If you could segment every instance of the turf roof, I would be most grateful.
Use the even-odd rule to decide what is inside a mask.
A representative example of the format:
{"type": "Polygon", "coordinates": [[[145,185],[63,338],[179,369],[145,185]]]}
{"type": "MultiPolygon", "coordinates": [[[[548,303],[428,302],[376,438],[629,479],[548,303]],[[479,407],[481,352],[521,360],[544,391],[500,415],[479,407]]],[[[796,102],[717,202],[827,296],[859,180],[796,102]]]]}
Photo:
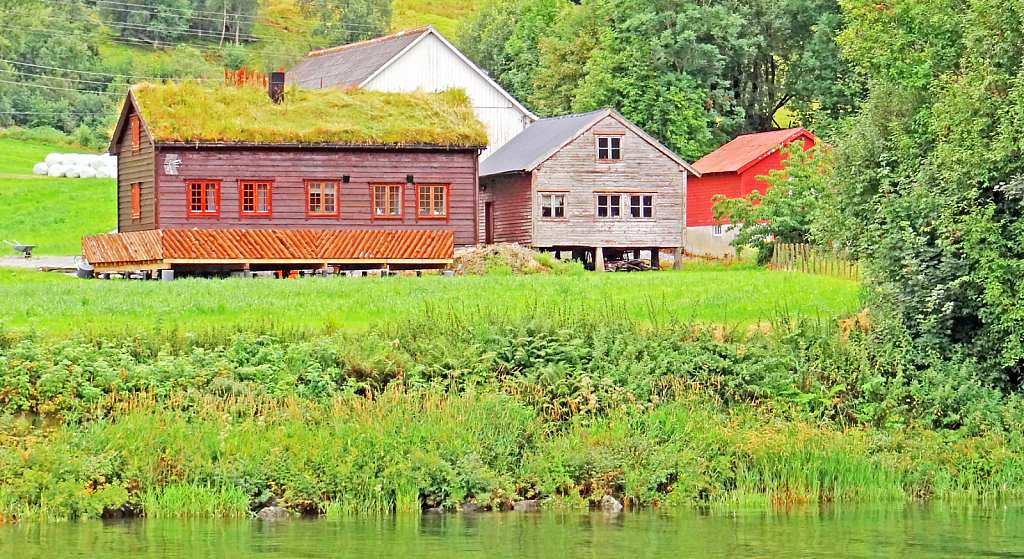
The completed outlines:
{"type": "Polygon", "coordinates": [[[264,88],[255,86],[207,86],[191,82],[139,85],[132,89],[142,118],[155,142],[270,144],[410,145],[486,146],[487,139],[484,127],[475,117],[470,103],[463,90],[451,90],[439,93],[389,93],[358,90],[288,88],[283,103],[273,104],[264,88]]]}

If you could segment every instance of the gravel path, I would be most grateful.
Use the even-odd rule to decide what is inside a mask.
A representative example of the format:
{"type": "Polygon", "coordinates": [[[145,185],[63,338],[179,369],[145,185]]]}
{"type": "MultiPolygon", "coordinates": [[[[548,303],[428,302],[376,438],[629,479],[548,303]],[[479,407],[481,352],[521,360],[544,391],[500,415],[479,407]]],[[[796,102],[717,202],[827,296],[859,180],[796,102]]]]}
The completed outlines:
{"type": "Polygon", "coordinates": [[[72,269],[76,268],[75,260],[75,256],[34,256],[30,258],[26,258],[19,256],[2,256],[0,259],[0,267],[33,269],[46,268],[57,268],[72,269]]]}

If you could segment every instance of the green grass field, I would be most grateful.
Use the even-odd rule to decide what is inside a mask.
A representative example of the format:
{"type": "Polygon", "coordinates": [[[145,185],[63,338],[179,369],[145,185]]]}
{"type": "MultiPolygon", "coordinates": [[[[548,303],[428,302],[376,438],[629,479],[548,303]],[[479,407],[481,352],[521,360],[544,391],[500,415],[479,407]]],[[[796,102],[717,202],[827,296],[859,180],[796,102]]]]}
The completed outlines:
{"type": "MultiPolygon", "coordinates": [[[[116,227],[116,181],[111,179],[19,178],[0,178],[0,239],[16,239],[24,243],[37,245],[36,255],[74,255],[81,253],[81,236],[108,232],[116,227]]],[[[79,150],[42,143],[0,139],[0,175],[31,175],[33,165],[52,152],[74,152],[79,150]]],[[[15,254],[0,246],[0,255],[15,254]]]]}
{"type": "Polygon", "coordinates": [[[643,323],[673,320],[747,326],[787,314],[830,319],[857,310],[859,286],[836,278],[744,268],[706,267],[692,271],[655,273],[504,276],[349,278],[282,280],[238,279],[218,280],[184,279],[169,283],[150,281],[85,281],[58,275],[15,270],[0,270],[0,322],[4,327],[33,328],[57,333],[81,329],[124,331],[176,328],[186,330],[295,328],[312,331],[353,330],[424,316],[471,325],[477,323],[497,323],[529,317],[547,318],[558,324],[572,325],[576,320],[633,320],[643,323]]]}

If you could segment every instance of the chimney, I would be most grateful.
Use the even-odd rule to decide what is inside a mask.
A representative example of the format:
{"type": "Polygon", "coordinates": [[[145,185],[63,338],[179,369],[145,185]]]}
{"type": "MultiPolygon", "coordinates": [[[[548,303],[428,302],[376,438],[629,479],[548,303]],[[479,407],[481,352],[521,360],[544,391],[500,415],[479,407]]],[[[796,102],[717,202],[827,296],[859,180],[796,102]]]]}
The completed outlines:
{"type": "Polygon", "coordinates": [[[274,103],[279,103],[284,99],[285,79],[285,72],[271,72],[268,90],[269,96],[274,103]]]}

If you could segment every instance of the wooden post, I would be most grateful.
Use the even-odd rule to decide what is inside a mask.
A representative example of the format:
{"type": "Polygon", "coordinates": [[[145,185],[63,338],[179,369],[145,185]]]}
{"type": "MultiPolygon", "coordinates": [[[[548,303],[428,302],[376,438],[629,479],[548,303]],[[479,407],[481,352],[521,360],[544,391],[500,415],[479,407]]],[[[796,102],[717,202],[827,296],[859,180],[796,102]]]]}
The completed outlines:
{"type": "Polygon", "coordinates": [[[603,247],[596,247],[594,250],[595,257],[594,262],[595,272],[604,272],[604,262],[603,247]]]}
{"type": "Polygon", "coordinates": [[[682,247],[673,247],[673,270],[682,270],[682,247]]]}
{"type": "Polygon", "coordinates": [[[651,251],[651,266],[653,270],[658,271],[660,270],[660,249],[656,247],[650,249],[651,251]]]}

